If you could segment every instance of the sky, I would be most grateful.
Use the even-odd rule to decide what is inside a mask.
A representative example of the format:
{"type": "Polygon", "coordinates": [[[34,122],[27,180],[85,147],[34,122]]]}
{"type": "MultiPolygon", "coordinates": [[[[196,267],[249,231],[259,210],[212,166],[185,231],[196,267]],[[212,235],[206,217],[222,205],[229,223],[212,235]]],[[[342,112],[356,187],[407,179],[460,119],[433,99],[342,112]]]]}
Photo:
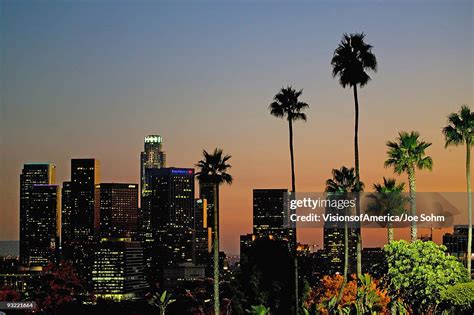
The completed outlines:
{"type": "MultiPolygon", "coordinates": [[[[354,109],[352,91],[342,88],[332,76],[330,59],[344,32],[364,32],[378,59],[379,67],[369,84],[360,91],[360,154],[361,178],[368,188],[387,175],[405,181],[407,176],[398,177],[382,166],[386,156],[385,141],[394,139],[400,130],[418,130],[423,139],[434,144],[427,151],[434,161],[433,172],[417,172],[418,191],[465,191],[464,148],[445,148],[441,130],[448,114],[458,110],[463,103],[473,106],[473,1],[467,1],[319,1],[223,1],[45,1],[37,2],[0,0],[0,240],[16,240],[19,234],[19,176],[23,163],[35,161],[56,163],[58,184],[70,178],[70,158],[93,157],[101,160],[101,182],[139,182],[139,157],[145,135],[158,134],[163,137],[168,166],[191,167],[201,158],[202,150],[220,147],[231,156],[234,184],[221,188],[221,245],[228,253],[239,253],[239,234],[251,233],[252,227],[252,188],[289,188],[291,184],[287,122],[270,116],[268,106],[280,88],[287,85],[304,90],[301,99],[309,104],[307,123],[299,122],[294,127],[297,191],[321,192],[334,167],[353,166],[353,129],[354,109]]],[[[320,245],[322,232],[319,228],[299,231],[300,242],[320,245]]],[[[385,231],[364,231],[364,246],[379,246],[385,242],[385,231]]]]}

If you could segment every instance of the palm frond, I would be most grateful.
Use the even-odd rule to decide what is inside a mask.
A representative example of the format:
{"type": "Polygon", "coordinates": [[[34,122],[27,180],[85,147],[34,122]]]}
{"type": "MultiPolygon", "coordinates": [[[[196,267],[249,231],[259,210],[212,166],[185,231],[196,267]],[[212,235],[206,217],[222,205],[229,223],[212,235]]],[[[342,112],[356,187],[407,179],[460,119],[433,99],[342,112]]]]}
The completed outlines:
{"type": "Polygon", "coordinates": [[[364,42],[365,34],[361,33],[349,34],[345,33],[339,45],[335,50],[331,61],[333,78],[339,76],[339,82],[344,88],[347,86],[353,86],[358,84],[362,87],[366,85],[371,79],[367,71],[377,72],[377,61],[376,57],[372,52],[373,46],[364,42]]]}
{"type": "Polygon", "coordinates": [[[301,120],[306,121],[306,116],[302,111],[310,107],[307,103],[299,101],[298,99],[302,94],[303,90],[296,91],[291,85],[286,87],[282,87],[278,93],[274,97],[274,101],[269,105],[270,113],[274,116],[278,118],[285,118],[292,121],[301,120]]]}
{"type": "Polygon", "coordinates": [[[224,155],[223,150],[219,148],[215,148],[213,153],[211,154],[204,150],[203,151],[203,159],[197,162],[196,166],[199,170],[196,174],[197,179],[202,183],[206,183],[215,184],[219,185],[223,183],[231,184],[233,180],[232,176],[227,172],[232,166],[227,162],[231,159],[231,155],[224,155]]]}
{"type": "Polygon", "coordinates": [[[400,131],[396,141],[389,141],[385,144],[388,148],[387,153],[387,159],[384,163],[384,167],[393,167],[395,173],[400,174],[416,167],[420,169],[426,169],[431,170],[433,165],[432,157],[426,156],[425,150],[432,145],[431,143],[423,141],[419,139],[419,133],[415,131],[408,132],[400,131]]]}
{"type": "Polygon", "coordinates": [[[456,113],[451,113],[448,117],[448,125],[443,128],[442,132],[445,138],[445,147],[452,145],[457,146],[466,143],[472,144],[474,135],[474,114],[467,105],[462,105],[460,110],[456,113]]]}

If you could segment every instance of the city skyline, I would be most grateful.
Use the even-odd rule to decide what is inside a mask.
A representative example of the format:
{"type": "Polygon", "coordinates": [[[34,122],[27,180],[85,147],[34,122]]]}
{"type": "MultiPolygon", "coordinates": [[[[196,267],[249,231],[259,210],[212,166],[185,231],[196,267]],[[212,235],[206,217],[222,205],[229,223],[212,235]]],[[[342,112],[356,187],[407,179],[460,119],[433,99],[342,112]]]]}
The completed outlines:
{"type": "MultiPolygon", "coordinates": [[[[434,143],[429,151],[434,160],[434,171],[416,176],[419,191],[465,191],[464,152],[461,148],[445,149],[441,129],[448,114],[457,110],[461,104],[473,105],[472,76],[472,7],[467,0],[452,7],[441,1],[426,11],[423,3],[381,6],[367,1],[360,9],[350,7],[364,18],[335,24],[330,19],[350,13],[324,4],[302,4],[307,10],[282,4],[269,7],[261,4],[246,4],[221,6],[210,11],[189,7],[185,10],[169,3],[160,6],[121,4],[111,9],[105,4],[90,6],[61,3],[56,7],[7,3],[0,19],[3,31],[1,88],[2,118],[1,209],[0,240],[19,239],[19,175],[23,164],[29,161],[56,163],[56,184],[69,180],[71,158],[91,157],[101,161],[101,182],[140,183],[140,153],[143,149],[143,138],[150,133],[162,135],[168,167],[194,167],[202,151],[220,147],[232,157],[234,185],[222,187],[221,206],[222,250],[238,254],[239,236],[252,232],[252,190],[260,188],[290,188],[290,178],[286,126],[269,115],[268,106],[280,87],[288,84],[304,89],[302,99],[310,105],[307,124],[299,123],[295,126],[296,173],[299,191],[322,191],[332,168],[353,164],[352,139],[353,110],[349,90],[343,90],[331,76],[330,57],[343,32],[365,31],[379,59],[380,68],[370,85],[361,90],[361,177],[367,187],[387,176],[406,181],[383,167],[386,141],[394,138],[399,130],[418,130],[424,139],[434,143]],[[298,49],[294,52],[278,45],[279,36],[288,37],[298,49]],[[396,13],[405,12],[405,21],[396,27],[396,13]],[[277,23],[287,14],[291,15],[287,27],[277,23]],[[333,27],[324,34],[318,30],[328,22],[333,27]],[[313,37],[298,35],[303,31],[314,30],[313,37]],[[247,12],[248,6],[255,6],[251,14],[247,12]],[[110,24],[102,23],[107,16],[110,24]],[[19,23],[25,18],[31,23],[19,23]]],[[[322,244],[322,230],[299,231],[299,242],[322,244]]],[[[364,245],[382,245],[385,241],[385,231],[375,234],[364,234],[364,245]]]]}

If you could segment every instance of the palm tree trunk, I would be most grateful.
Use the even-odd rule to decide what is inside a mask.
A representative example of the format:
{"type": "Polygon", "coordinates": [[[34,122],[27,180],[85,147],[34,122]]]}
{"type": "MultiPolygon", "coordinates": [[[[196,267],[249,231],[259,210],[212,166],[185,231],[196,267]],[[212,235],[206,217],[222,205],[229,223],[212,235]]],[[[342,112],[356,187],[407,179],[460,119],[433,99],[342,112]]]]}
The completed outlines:
{"type": "MultiPolygon", "coordinates": [[[[394,234],[393,223],[391,222],[389,222],[387,226],[387,234],[388,244],[390,244],[394,239],[394,234]]],[[[390,307],[390,314],[395,315],[397,315],[396,305],[393,303],[392,304],[390,307]]]]}
{"type": "MultiPolygon", "coordinates": [[[[356,181],[356,190],[357,194],[356,207],[356,212],[357,216],[360,216],[360,181],[359,160],[358,137],[359,115],[359,109],[357,89],[357,85],[354,85],[353,87],[355,107],[355,116],[354,139],[354,149],[356,181]]],[[[362,246],[361,227],[359,222],[356,229],[357,241],[356,245],[357,253],[357,275],[359,278],[362,274],[362,259],[361,254],[362,250],[362,246]]]]}
{"type": "Polygon", "coordinates": [[[344,227],[344,261],[343,278],[343,282],[339,290],[337,298],[337,302],[336,304],[337,306],[342,299],[343,293],[343,292],[347,283],[348,274],[349,262],[349,242],[348,229],[348,225],[346,221],[345,220],[344,227]]]}
{"type": "Polygon", "coordinates": [[[213,250],[213,263],[214,285],[214,314],[218,315],[220,312],[219,289],[219,240],[218,229],[219,225],[218,210],[219,212],[218,203],[218,191],[217,184],[214,184],[214,218],[213,227],[214,231],[213,250]]]}
{"type": "Polygon", "coordinates": [[[391,222],[389,222],[387,226],[387,237],[388,243],[392,242],[394,239],[394,233],[393,226],[391,222]]]}
{"type": "Polygon", "coordinates": [[[470,158],[471,150],[471,142],[466,140],[466,175],[467,183],[468,205],[468,231],[467,254],[467,266],[469,278],[471,278],[471,273],[472,239],[472,207],[471,184],[470,158]]]}
{"type": "MultiPolygon", "coordinates": [[[[295,227],[293,231],[293,238],[292,243],[294,259],[294,314],[297,315],[299,307],[298,284],[298,270],[297,247],[297,231],[295,227]]],[[[290,152],[291,168],[292,190],[292,198],[295,198],[295,190],[296,192],[295,183],[295,170],[294,161],[293,138],[293,129],[291,117],[289,117],[289,138],[290,152]]]]}
{"type": "Polygon", "coordinates": [[[349,262],[349,234],[348,225],[346,221],[345,220],[344,231],[344,284],[347,283],[348,278],[349,262]]]}
{"type": "MultiPolygon", "coordinates": [[[[411,217],[416,215],[416,191],[415,172],[414,167],[410,167],[408,170],[409,190],[410,213],[411,217]]],[[[411,229],[410,233],[411,237],[411,241],[413,242],[417,240],[417,226],[416,222],[412,219],[411,225],[411,229]]]]}
{"type": "Polygon", "coordinates": [[[291,176],[292,186],[292,190],[293,194],[296,190],[295,185],[295,170],[294,159],[293,140],[293,130],[292,121],[290,117],[289,122],[289,142],[290,150],[291,170],[291,176]]]}

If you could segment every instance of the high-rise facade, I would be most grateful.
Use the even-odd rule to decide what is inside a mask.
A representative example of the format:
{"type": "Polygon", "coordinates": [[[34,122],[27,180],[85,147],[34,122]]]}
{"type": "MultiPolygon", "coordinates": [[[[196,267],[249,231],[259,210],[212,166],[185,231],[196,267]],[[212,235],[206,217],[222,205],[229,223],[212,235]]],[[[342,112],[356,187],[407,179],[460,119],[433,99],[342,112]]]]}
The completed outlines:
{"type": "Polygon", "coordinates": [[[253,234],[258,237],[275,238],[291,242],[293,233],[293,229],[289,228],[289,209],[287,201],[288,199],[288,189],[253,189],[253,234]]]}
{"type": "MultiPolygon", "coordinates": [[[[323,233],[323,242],[327,265],[327,272],[330,274],[341,273],[342,275],[344,268],[344,248],[345,244],[344,239],[344,229],[340,223],[330,222],[325,222],[323,233]]],[[[356,272],[356,250],[357,236],[356,229],[349,227],[348,232],[349,258],[349,273],[356,272]]],[[[326,213],[341,215],[344,215],[346,210],[342,209],[327,208],[326,213]]]]}
{"type": "Polygon", "coordinates": [[[71,182],[66,180],[63,184],[61,191],[61,200],[62,204],[61,209],[61,242],[67,241],[72,239],[73,232],[72,229],[73,225],[72,224],[72,195],[71,182]]]}
{"type": "Polygon", "coordinates": [[[177,264],[192,262],[193,258],[194,210],[194,169],[186,168],[161,168],[151,170],[152,180],[151,223],[151,229],[153,234],[154,246],[154,251],[153,264],[160,269],[177,264]]]}
{"type": "Polygon", "coordinates": [[[72,238],[75,240],[89,240],[93,238],[94,234],[94,228],[98,223],[98,219],[96,186],[99,182],[99,176],[100,172],[98,159],[71,159],[71,181],[70,185],[71,195],[71,206],[72,238]]]}
{"type": "Polygon", "coordinates": [[[64,225],[62,245],[62,258],[71,262],[76,268],[80,276],[86,281],[86,285],[88,289],[92,288],[91,274],[94,256],[94,252],[97,242],[96,228],[99,223],[98,193],[96,187],[99,183],[100,173],[99,161],[93,158],[71,159],[71,175],[70,182],[63,182],[63,191],[65,194],[63,201],[63,219],[64,225]]]}
{"type": "Polygon", "coordinates": [[[134,239],[137,237],[139,220],[138,215],[138,184],[120,183],[102,183],[95,186],[98,197],[99,218],[96,233],[102,237],[110,238],[111,237],[126,237],[134,239]]]}
{"type": "MultiPolygon", "coordinates": [[[[214,214],[219,214],[216,213],[215,202],[219,203],[219,196],[218,192],[219,186],[215,187],[215,185],[210,183],[203,183],[199,182],[199,199],[207,201],[207,225],[209,229],[210,236],[210,245],[211,247],[214,237],[214,214]]],[[[217,231],[219,234],[219,224],[217,227],[217,231]]],[[[219,220],[219,217],[216,218],[219,220]]]]}
{"type": "Polygon", "coordinates": [[[140,159],[140,218],[141,224],[140,229],[141,239],[145,246],[145,252],[150,251],[149,246],[152,241],[151,220],[151,205],[153,170],[166,167],[166,155],[163,149],[163,138],[159,135],[147,135],[144,140],[144,151],[141,152],[140,159]]]}
{"type": "Polygon", "coordinates": [[[141,154],[141,158],[140,159],[141,163],[140,167],[141,185],[141,196],[148,196],[151,192],[150,179],[146,175],[146,169],[155,169],[162,168],[166,167],[166,155],[163,149],[163,140],[161,136],[157,135],[147,135],[144,140],[144,150],[141,154]]]}
{"type": "Polygon", "coordinates": [[[118,239],[112,238],[102,238],[97,248],[94,253],[94,261],[92,271],[92,280],[95,297],[98,297],[117,300],[132,299],[140,298],[145,291],[147,287],[144,275],[143,262],[143,250],[139,242],[134,242],[127,238],[122,238],[118,239]]]}
{"type": "Polygon", "coordinates": [[[253,234],[240,235],[240,251],[241,257],[247,255],[255,240],[261,238],[278,240],[286,243],[289,250],[293,250],[294,238],[295,229],[291,226],[289,219],[289,211],[288,202],[289,194],[287,189],[253,189],[253,234]]]}
{"type": "Polygon", "coordinates": [[[210,264],[210,255],[212,243],[212,236],[211,232],[212,230],[207,219],[208,219],[208,205],[206,199],[195,199],[194,218],[194,260],[195,264],[200,265],[206,265],[210,264]]]}
{"type": "Polygon", "coordinates": [[[20,261],[25,266],[46,265],[49,261],[53,261],[57,253],[60,231],[60,217],[59,190],[55,184],[55,173],[56,165],[49,163],[29,163],[24,165],[20,178],[20,261]]]}

